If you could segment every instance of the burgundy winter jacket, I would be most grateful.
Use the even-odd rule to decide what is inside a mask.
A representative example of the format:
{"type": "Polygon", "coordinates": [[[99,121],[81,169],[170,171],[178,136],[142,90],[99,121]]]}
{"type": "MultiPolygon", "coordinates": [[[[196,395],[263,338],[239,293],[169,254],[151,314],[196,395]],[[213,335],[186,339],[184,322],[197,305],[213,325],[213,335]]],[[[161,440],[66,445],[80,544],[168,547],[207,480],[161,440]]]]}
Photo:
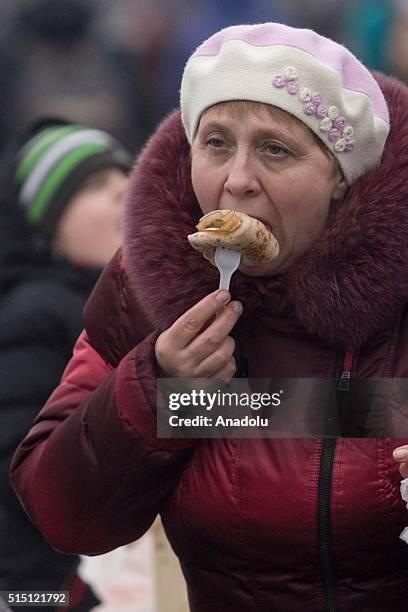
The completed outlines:
{"type": "MultiPolygon", "coordinates": [[[[408,442],[408,438],[208,439],[159,439],[156,434],[155,404],[157,370],[153,347],[158,334],[217,285],[217,272],[185,240],[200,215],[192,190],[189,172],[189,150],[177,112],[164,122],[147,146],[133,173],[125,223],[126,239],[124,250],[116,256],[101,278],[86,309],[86,327],[63,378],[14,456],[12,481],[29,515],[55,547],[66,552],[99,554],[141,537],[159,512],[187,580],[192,612],[321,612],[406,611],[408,607],[408,547],[398,536],[408,522],[408,512],[399,494],[400,474],[391,454],[395,447],[408,442]]],[[[236,328],[240,361],[250,377],[330,378],[341,373],[345,355],[351,380],[408,378],[408,320],[406,310],[408,282],[408,89],[392,79],[378,77],[389,104],[392,124],[382,166],[356,182],[319,240],[289,273],[273,279],[252,279],[236,273],[231,293],[244,304],[244,314],[236,328]]],[[[378,412],[392,408],[391,391],[375,397],[378,412]]]]}

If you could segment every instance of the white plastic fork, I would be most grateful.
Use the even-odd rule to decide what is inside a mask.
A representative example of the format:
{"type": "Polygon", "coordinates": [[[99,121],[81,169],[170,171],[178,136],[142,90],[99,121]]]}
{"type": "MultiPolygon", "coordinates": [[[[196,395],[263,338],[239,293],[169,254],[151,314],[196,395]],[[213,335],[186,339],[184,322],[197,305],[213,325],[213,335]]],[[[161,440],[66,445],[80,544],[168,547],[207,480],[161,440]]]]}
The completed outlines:
{"type": "Polygon", "coordinates": [[[215,255],[215,263],[220,273],[219,289],[229,290],[230,282],[232,275],[238,268],[241,260],[241,255],[239,252],[220,246],[216,248],[215,255]]]}

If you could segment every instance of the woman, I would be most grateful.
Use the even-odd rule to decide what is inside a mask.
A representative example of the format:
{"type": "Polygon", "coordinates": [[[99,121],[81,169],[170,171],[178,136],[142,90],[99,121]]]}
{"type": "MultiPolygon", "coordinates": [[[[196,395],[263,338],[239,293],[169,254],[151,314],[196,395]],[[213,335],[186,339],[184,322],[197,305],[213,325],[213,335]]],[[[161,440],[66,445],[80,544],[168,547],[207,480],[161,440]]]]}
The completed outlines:
{"type": "Polygon", "coordinates": [[[1,199],[2,238],[0,252],[0,368],[2,379],[0,398],[1,429],[0,440],[0,583],[1,590],[32,590],[59,589],[71,579],[78,561],[77,557],[58,554],[45,540],[23,511],[10,485],[8,474],[11,457],[52,390],[58,383],[83,326],[83,307],[101,271],[122,243],[122,216],[131,158],[118,142],[105,132],[55,119],[47,119],[32,126],[16,147],[2,178],[1,199]]]}
{"type": "MultiPolygon", "coordinates": [[[[125,223],[125,247],[106,270],[86,308],[86,326],[67,371],[14,458],[11,477],[28,512],[53,545],[66,552],[98,554],[138,538],[160,512],[169,539],[179,558],[188,584],[190,607],[195,612],[250,610],[405,610],[408,599],[407,550],[399,537],[408,517],[399,493],[400,475],[392,451],[407,440],[378,438],[242,439],[163,439],[156,435],[156,390],[158,377],[218,378],[228,382],[232,377],[329,379],[343,375],[343,381],[358,379],[406,378],[407,366],[404,314],[407,291],[407,252],[402,236],[408,228],[405,136],[407,132],[408,92],[400,83],[381,75],[376,79],[344,48],[311,32],[274,24],[226,28],[201,45],[186,65],[181,90],[181,122],[177,112],[164,122],[146,148],[132,177],[125,223]],[[231,293],[217,290],[217,273],[185,240],[202,214],[221,207],[259,217],[275,234],[281,250],[276,261],[235,273],[231,293]]],[[[385,412],[392,398],[377,394],[385,412]]]]}

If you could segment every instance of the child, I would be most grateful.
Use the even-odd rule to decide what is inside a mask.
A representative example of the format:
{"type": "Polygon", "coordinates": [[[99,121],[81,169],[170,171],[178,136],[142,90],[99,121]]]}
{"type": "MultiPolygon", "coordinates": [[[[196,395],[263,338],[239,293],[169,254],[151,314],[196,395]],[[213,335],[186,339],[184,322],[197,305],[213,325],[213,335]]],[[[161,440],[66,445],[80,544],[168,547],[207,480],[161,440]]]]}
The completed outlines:
{"type": "Polygon", "coordinates": [[[1,430],[0,435],[0,590],[60,590],[74,569],[78,559],[74,556],[61,555],[49,546],[25,514],[9,484],[8,472],[11,456],[61,376],[83,324],[82,309],[102,269],[122,243],[122,216],[131,158],[118,142],[105,132],[83,126],[52,119],[40,121],[26,133],[4,169],[1,186],[0,309],[0,368],[2,380],[0,395],[1,430]]]}

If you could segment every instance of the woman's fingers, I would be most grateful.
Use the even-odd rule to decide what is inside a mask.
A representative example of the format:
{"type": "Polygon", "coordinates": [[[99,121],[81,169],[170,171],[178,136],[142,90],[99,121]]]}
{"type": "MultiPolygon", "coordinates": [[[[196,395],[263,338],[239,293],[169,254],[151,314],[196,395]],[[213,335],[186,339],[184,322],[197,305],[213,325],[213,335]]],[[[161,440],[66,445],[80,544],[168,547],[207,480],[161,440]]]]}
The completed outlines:
{"type": "Polygon", "coordinates": [[[211,378],[213,380],[219,380],[224,382],[227,384],[229,383],[235,374],[236,370],[236,365],[235,358],[231,357],[229,361],[225,364],[223,368],[214,374],[211,378]]]}
{"type": "Polygon", "coordinates": [[[408,478],[408,445],[407,445],[396,448],[393,452],[393,456],[396,461],[400,464],[399,468],[401,476],[404,478],[408,478]]]}
{"type": "Polygon", "coordinates": [[[220,345],[203,360],[197,365],[195,373],[195,378],[212,378],[216,376],[216,374],[224,369],[230,361],[233,356],[235,348],[235,342],[233,338],[229,336],[227,336],[220,345]]]}
{"type": "Polygon", "coordinates": [[[187,346],[199,335],[205,324],[209,321],[227,305],[231,298],[229,292],[222,290],[217,290],[201,300],[177,319],[173,325],[165,332],[170,343],[175,351],[182,350],[187,346]]]}
{"type": "Polygon", "coordinates": [[[242,312],[242,305],[238,302],[230,302],[230,294],[223,290],[218,290],[204,298],[180,317],[171,327],[162,333],[156,341],[155,352],[157,361],[161,372],[164,377],[179,378],[211,378],[214,373],[224,369],[234,350],[234,342],[229,334],[242,312]],[[199,367],[202,362],[206,362],[203,367],[199,367]]]}
{"type": "Polygon", "coordinates": [[[187,348],[186,353],[197,365],[206,360],[215,354],[233,329],[242,311],[242,305],[238,302],[232,302],[227,305],[205,330],[195,338],[187,348]]]}

